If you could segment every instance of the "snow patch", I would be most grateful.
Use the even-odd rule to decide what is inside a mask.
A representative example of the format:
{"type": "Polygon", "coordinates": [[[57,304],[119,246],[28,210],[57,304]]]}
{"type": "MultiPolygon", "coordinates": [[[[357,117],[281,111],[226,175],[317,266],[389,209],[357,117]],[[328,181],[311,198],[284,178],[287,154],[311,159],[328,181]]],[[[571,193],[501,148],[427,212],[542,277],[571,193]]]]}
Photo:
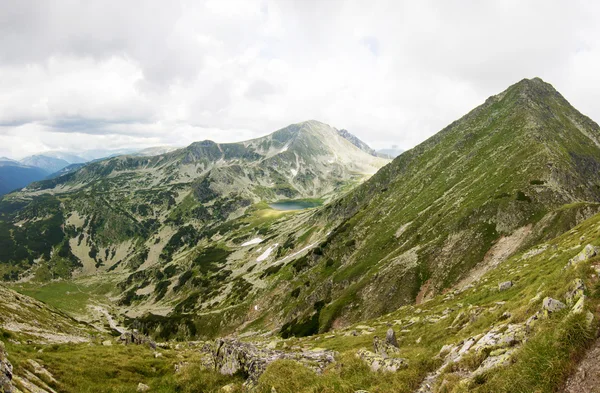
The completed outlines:
{"type": "Polygon", "coordinates": [[[286,152],[287,151],[289,147],[289,143],[287,144],[281,149],[280,153],[286,152]]]}
{"type": "Polygon", "coordinates": [[[243,247],[252,245],[259,244],[263,241],[261,238],[255,238],[246,242],[241,245],[243,247]]]}
{"type": "Polygon", "coordinates": [[[264,251],[264,253],[259,256],[256,261],[259,262],[261,262],[267,259],[270,255],[274,249],[278,247],[278,243],[275,243],[275,244],[271,246],[264,251]]]}

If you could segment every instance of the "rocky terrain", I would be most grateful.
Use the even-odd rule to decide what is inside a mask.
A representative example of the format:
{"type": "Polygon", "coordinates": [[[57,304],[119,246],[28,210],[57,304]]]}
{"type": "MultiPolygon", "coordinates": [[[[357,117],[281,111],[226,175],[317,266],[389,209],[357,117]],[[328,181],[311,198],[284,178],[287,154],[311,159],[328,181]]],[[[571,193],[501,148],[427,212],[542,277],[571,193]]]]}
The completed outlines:
{"type": "Polygon", "coordinates": [[[593,391],[596,369],[600,284],[600,127],[571,106],[552,86],[536,78],[516,83],[367,178],[383,163],[370,148],[349,134],[314,121],[292,125],[261,139],[235,144],[197,143],[183,149],[151,157],[119,157],[93,164],[5,197],[0,207],[3,273],[13,289],[1,288],[0,329],[5,345],[0,354],[0,382],[14,391],[196,392],[522,392],[593,391]]]}

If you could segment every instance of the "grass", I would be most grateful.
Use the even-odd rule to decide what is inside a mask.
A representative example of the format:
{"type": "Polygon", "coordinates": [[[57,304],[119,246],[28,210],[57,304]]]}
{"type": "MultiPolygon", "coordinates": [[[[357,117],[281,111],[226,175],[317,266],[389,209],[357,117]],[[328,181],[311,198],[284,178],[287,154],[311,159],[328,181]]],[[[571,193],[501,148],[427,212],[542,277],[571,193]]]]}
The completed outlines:
{"type": "Polygon", "coordinates": [[[229,384],[237,384],[239,388],[243,381],[238,377],[223,376],[199,367],[201,360],[195,350],[182,351],[160,350],[163,356],[155,358],[153,351],[146,346],[127,346],[117,345],[109,346],[81,344],[77,345],[19,346],[8,344],[7,349],[16,373],[21,375],[23,368],[32,371],[26,359],[34,359],[47,368],[59,382],[49,384],[58,391],[68,393],[131,393],[136,392],[139,382],[150,386],[152,392],[180,392],[184,393],[201,392],[219,392],[222,387],[229,384]],[[189,367],[183,367],[180,373],[174,373],[175,364],[189,364],[189,367]]]}
{"type": "Polygon", "coordinates": [[[108,302],[106,296],[114,286],[109,282],[104,282],[98,285],[81,283],[74,281],[54,281],[45,284],[33,283],[23,283],[12,285],[10,288],[24,295],[30,296],[36,299],[53,306],[62,311],[75,315],[79,315],[85,312],[88,305],[97,302],[108,302]]]}

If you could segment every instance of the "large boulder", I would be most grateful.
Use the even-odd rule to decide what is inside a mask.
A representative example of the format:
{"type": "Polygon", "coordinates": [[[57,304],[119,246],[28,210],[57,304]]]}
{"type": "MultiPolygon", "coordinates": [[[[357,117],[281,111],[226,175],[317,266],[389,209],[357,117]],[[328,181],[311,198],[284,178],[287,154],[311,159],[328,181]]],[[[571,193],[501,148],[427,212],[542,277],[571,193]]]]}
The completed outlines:
{"type": "Polygon", "coordinates": [[[14,389],[12,382],[13,372],[13,368],[7,357],[6,350],[5,352],[4,344],[0,341],[0,393],[13,393],[14,389]]]}
{"type": "Polygon", "coordinates": [[[259,347],[251,343],[242,342],[235,339],[217,339],[212,346],[212,351],[213,363],[216,370],[225,375],[232,375],[239,372],[247,376],[247,384],[252,385],[256,383],[269,364],[279,359],[294,360],[318,373],[321,373],[325,367],[335,361],[335,353],[327,350],[317,351],[287,352],[259,347]]]}

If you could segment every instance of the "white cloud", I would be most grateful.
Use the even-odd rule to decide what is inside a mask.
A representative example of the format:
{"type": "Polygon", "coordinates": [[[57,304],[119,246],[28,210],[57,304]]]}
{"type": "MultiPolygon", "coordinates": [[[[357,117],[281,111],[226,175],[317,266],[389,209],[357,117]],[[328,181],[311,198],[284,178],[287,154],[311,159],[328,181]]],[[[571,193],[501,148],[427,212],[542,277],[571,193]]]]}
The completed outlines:
{"type": "Polygon", "coordinates": [[[18,157],[43,150],[128,147],[170,144],[182,145],[198,140],[235,141],[263,135],[295,122],[314,118],[351,131],[378,149],[396,144],[403,148],[414,146],[492,95],[525,77],[540,76],[557,87],[582,112],[599,121],[600,49],[600,5],[584,1],[377,1],[256,0],[182,1],[70,1],[54,2],[23,0],[0,5],[0,124],[0,155],[18,157]]]}

